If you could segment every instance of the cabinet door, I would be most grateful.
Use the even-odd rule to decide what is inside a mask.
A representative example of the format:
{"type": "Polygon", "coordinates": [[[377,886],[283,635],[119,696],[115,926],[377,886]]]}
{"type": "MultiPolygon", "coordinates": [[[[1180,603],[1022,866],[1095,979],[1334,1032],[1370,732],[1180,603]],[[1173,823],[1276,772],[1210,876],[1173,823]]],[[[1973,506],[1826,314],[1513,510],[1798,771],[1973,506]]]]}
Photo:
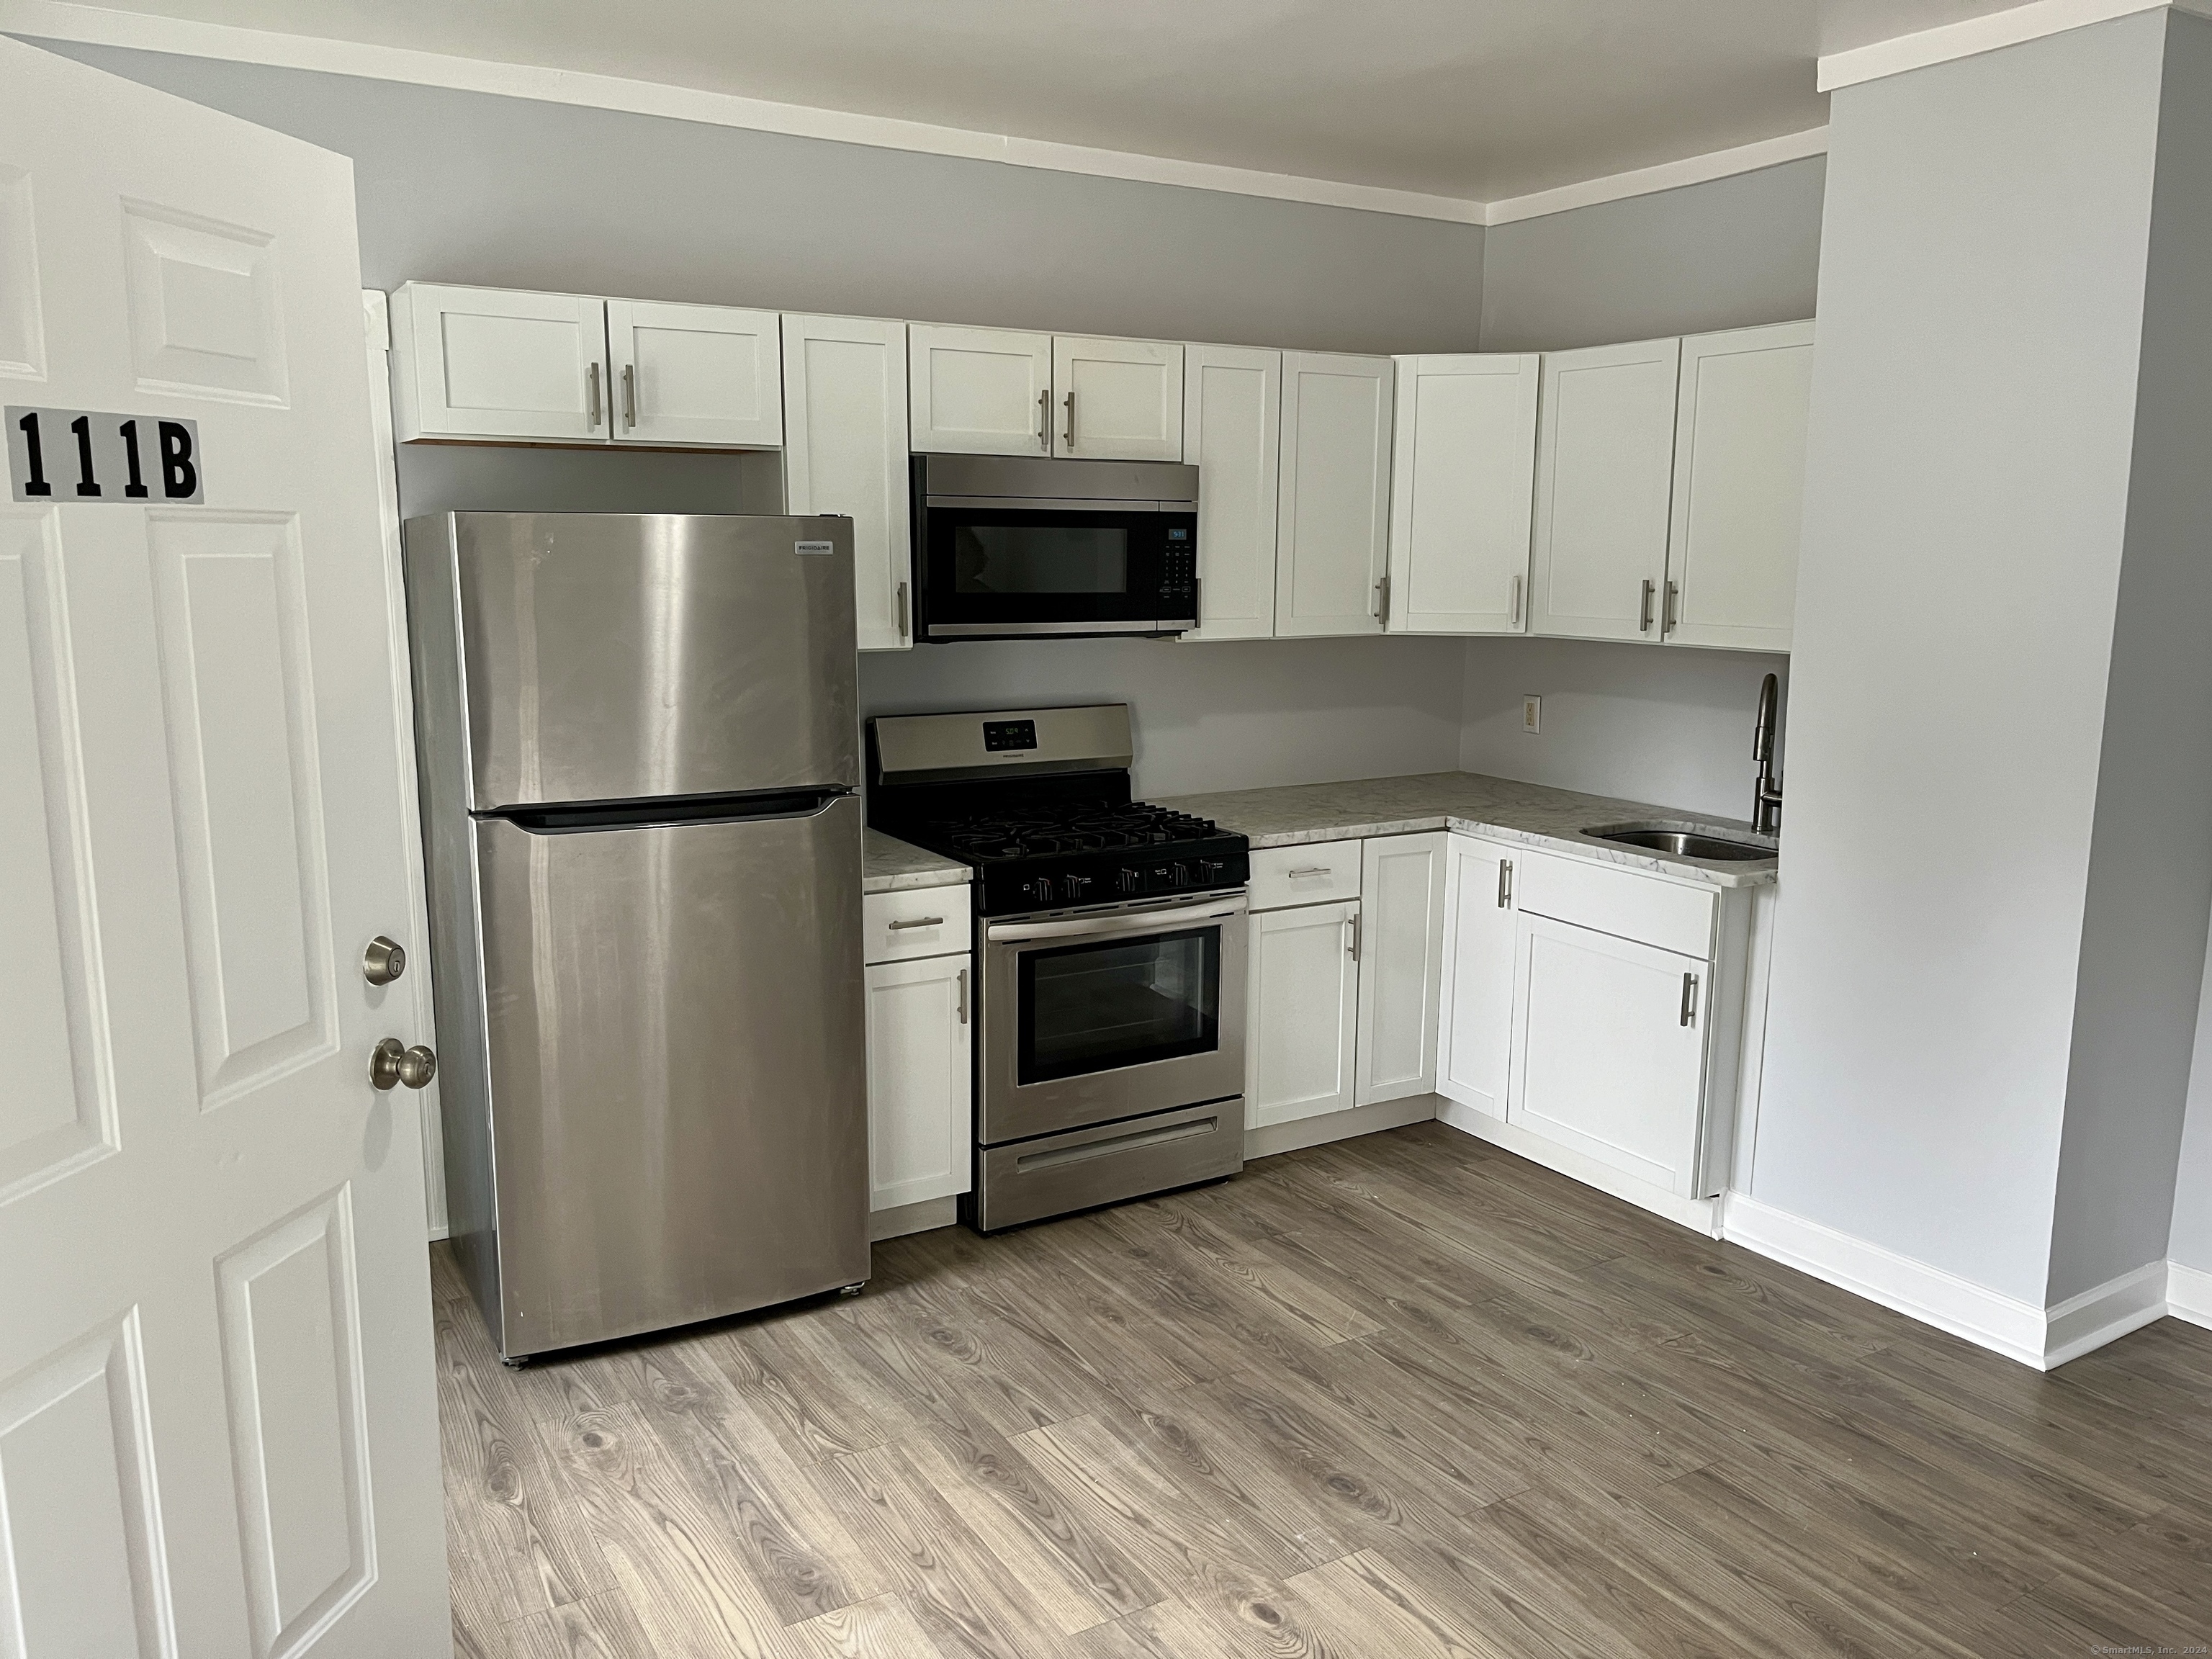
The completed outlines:
{"type": "Polygon", "coordinates": [[[1255,913],[1249,919],[1246,1100],[1248,1127],[1256,1127],[1349,1109],[1354,1104],[1354,1060],[1358,1007],[1358,902],[1255,913]]]}
{"type": "Polygon", "coordinates": [[[409,283],[393,294],[391,313],[399,381],[397,417],[399,437],[606,442],[610,436],[605,303],[598,298],[409,283]]]}
{"type": "Polygon", "coordinates": [[[1049,335],[913,323],[908,326],[911,444],[914,452],[1048,455],[1053,341],[1049,335]]]}
{"type": "Polygon", "coordinates": [[[1390,517],[1391,632],[1489,634],[1525,632],[1540,359],[1531,355],[1412,356],[1398,359],[1390,517]]]}
{"type": "Polygon", "coordinates": [[[1686,338],[1683,342],[1675,438],[1665,639],[1677,644],[1786,652],[1790,647],[1806,463],[1814,328],[1808,321],[1686,338]]]}
{"type": "Polygon", "coordinates": [[[1710,971],[1706,962],[1522,911],[1517,922],[1514,1031],[1508,1115],[1510,1121],[1641,1180],[1686,1196],[1696,1196],[1705,1048],[1705,1012],[1710,971]]]}
{"type": "Polygon", "coordinates": [[[1271,637],[1274,625],[1282,356],[1279,351],[1233,347],[1191,346],[1185,349],[1182,460],[1200,470],[1197,561],[1200,626],[1181,635],[1186,641],[1271,637]]]}
{"type": "Polygon", "coordinates": [[[702,447],[775,447],[783,441],[779,318],[774,312],[609,299],[605,303],[614,398],[614,434],[617,442],[702,447]]]}
{"type": "Polygon", "coordinates": [[[963,954],[869,966],[866,970],[870,1130],[871,1208],[882,1210],[967,1191],[971,1184],[971,957],[963,954]]]}
{"type": "Polygon", "coordinates": [[[1531,568],[1531,623],[1534,634],[1656,642],[1670,510],[1680,341],[1669,339],[1545,356],[1543,362],[1531,568]]]}
{"type": "Polygon", "coordinates": [[[895,650],[910,647],[911,520],[909,512],[906,328],[901,321],[788,315],[782,318],[786,508],[793,514],[840,514],[854,519],[856,622],[860,650],[895,650]]]}
{"type": "Polygon", "coordinates": [[[1179,462],[1182,448],[1184,347],[1177,343],[1055,336],[1053,343],[1052,384],[1058,405],[1052,453],[1065,458],[1179,462]]]}
{"type": "Polygon", "coordinates": [[[1436,1079],[1447,833],[1439,832],[1366,839],[1363,845],[1362,897],[1356,1102],[1362,1105],[1433,1091],[1436,1079]]]}
{"type": "Polygon", "coordinates": [[[1454,834],[1447,848],[1444,952],[1440,1005],[1437,1092],[1493,1117],[1505,1117],[1511,1043],[1516,929],[1515,882],[1516,859],[1525,856],[1519,848],[1454,834]]]}
{"type": "Polygon", "coordinates": [[[1382,632],[1394,366],[1390,359],[1289,352],[1283,354],[1283,410],[1279,501],[1275,632],[1278,636],[1347,635],[1382,632]]]}

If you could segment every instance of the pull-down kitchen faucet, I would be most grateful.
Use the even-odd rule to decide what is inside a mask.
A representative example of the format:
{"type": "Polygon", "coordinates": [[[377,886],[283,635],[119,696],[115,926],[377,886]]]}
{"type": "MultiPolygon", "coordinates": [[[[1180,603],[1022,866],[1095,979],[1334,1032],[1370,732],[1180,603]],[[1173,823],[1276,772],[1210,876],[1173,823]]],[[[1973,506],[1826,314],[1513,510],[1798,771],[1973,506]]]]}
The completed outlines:
{"type": "Polygon", "coordinates": [[[1759,769],[1754,789],[1753,829],[1759,834],[1778,836],[1783,793],[1781,781],[1773,768],[1778,705],[1778,677],[1772,672],[1764,678],[1758,704],[1753,752],[1759,769]]]}

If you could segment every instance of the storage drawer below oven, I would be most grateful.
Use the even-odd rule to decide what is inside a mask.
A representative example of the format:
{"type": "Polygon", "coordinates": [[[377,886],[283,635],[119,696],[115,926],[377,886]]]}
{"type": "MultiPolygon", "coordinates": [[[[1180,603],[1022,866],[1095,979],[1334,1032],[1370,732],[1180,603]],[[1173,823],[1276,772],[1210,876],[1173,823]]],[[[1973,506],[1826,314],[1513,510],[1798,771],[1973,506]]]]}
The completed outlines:
{"type": "Polygon", "coordinates": [[[1240,1097],[980,1150],[974,1224],[986,1233],[1055,1215],[1224,1176],[1239,1171],[1243,1161],[1244,1106],[1240,1097]]]}

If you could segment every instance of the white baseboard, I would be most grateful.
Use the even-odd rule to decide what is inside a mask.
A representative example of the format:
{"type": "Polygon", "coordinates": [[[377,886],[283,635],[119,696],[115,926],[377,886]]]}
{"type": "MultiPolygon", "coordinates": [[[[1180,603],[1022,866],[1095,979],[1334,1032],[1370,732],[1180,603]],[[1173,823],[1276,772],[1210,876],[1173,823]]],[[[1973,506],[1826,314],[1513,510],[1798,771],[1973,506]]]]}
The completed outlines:
{"type": "Polygon", "coordinates": [[[870,1239],[873,1243],[955,1224],[957,1219],[957,1197],[944,1196],[874,1212],[870,1216],[870,1239]]]}
{"type": "Polygon", "coordinates": [[[1442,1100],[1432,1094],[1423,1094],[1245,1130],[1244,1156],[1248,1161],[1428,1121],[1437,1116],[1442,1100]]]}
{"type": "Polygon", "coordinates": [[[2212,1272],[2169,1261],[2166,1310],[2173,1316],[2212,1329],[2212,1272]]]}
{"type": "Polygon", "coordinates": [[[1720,1237],[1720,1201],[1713,1199],[1685,1199],[1666,1189],[1620,1172],[1582,1153],[1487,1114],[1450,1100],[1441,1100],[1436,1115],[1440,1121],[1678,1224],[1714,1237],[1720,1237]]]}
{"type": "Polygon", "coordinates": [[[1724,1237],[1729,1241],[2033,1368],[2049,1371],[2169,1314],[2212,1326],[2212,1274],[2162,1261],[2151,1262],[2060,1303],[2042,1308],[1742,1194],[1731,1193],[1724,1208],[1724,1237]]]}

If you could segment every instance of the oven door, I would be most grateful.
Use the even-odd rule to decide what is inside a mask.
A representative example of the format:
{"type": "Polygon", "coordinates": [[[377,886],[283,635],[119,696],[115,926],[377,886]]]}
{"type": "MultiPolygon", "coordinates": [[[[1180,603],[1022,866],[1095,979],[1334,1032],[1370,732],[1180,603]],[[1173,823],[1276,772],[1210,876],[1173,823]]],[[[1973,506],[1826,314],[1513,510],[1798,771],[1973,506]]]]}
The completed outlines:
{"type": "Polygon", "coordinates": [[[985,923],[979,1140],[988,1146],[1167,1109],[1242,1096],[1244,1073],[1246,899],[1242,892],[1114,911],[1083,919],[985,923]]]}
{"type": "Polygon", "coordinates": [[[1195,626],[1194,514],[1093,503],[981,505],[937,497],[922,507],[915,545],[921,599],[917,623],[918,640],[1060,635],[1153,634],[1180,631],[1195,626]]]}

